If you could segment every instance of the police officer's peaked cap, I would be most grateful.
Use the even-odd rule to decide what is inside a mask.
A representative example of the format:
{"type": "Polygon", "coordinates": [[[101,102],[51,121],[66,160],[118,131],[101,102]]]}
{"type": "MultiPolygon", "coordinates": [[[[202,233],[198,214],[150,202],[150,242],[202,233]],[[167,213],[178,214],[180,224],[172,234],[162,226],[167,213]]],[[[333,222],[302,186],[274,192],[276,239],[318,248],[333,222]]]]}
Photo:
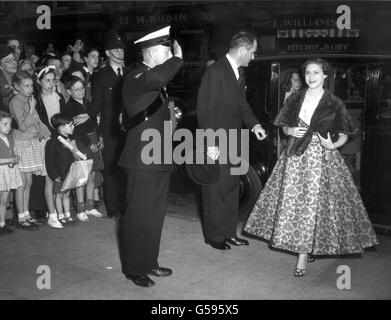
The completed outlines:
{"type": "Polygon", "coordinates": [[[0,59],[2,59],[6,57],[12,53],[13,53],[13,52],[12,48],[8,47],[9,46],[5,46],[1,44],[0,45],[0,59]]]}
{"type": "Polygon", "coordinates": [[[110,30],[106,35],[105,42],[105,50],[118,49],[125,49],[125,46],[121,39],[120,35],[115,31],[114,30],[110,30]]]}
{"type": "Polygon", "coordinates": [[[135,41],[134,44],[139,45],[142,49],[155,46],[159,45],[170,46],[171,42],[170,37],[170,30],[171,26],[168,26],[148,34],[141,38],[135,41]]]}

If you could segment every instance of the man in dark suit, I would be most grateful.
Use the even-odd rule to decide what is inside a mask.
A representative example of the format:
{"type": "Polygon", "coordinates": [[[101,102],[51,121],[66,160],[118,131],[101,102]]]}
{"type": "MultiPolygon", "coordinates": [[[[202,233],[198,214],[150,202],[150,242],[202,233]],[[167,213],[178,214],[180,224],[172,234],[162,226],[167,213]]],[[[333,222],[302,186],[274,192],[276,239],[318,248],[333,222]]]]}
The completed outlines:
{"type": "MultiPolygon", "coordinates": [[[[142,150],[150,141],[142,141],[141,136],[149,130],[157,131],[161,138],[161,155],[171,142],[165,139],[164,128],[170,127],[170,111],[165,86],[171,81],[183,64],[181,48],[177,42],[173,43],[173,56],[171,52],[169,37],[169,26],[150,34],[136,41],[142,47],[143,63],[137,65],[125,78],[122,91],[125,109],[128,119],[126,144],[122,153],[119,164],[126,169],[128,182],[126,214],[120,224],[119,235],[120,253],[123,273],[138,286],[149,287],[155,284],[148,276],[168,276],[172,274],[172,269],[159,267],[158,258],[161,234],[165,213],[171,174],[173,168],[172,163],[157,163],[147,164],[142,155],[142,150]]],[[[171,140],[171,136],[167,139],[171,140]]]]}
{"type": "MultiPolygon", "coordinates": [[[[232,37],[228,54],[216,62],[207,69],[202,79],[198,94],[197,105],[197,115],[200,128],[217,130],[222,128],[226,133],[230,129],[240,130],[243,124],[253,132],[260,141],[266,137],[265,132],[254,115],[246,100],[245,85],[243,77],[243,67],[247,67],[250,61],[254,59],[254,54],[257,49],[257,42],[254,36],[246,32],[240,32],[232,37]]],[[[237,237],[236,233],[239,203],[239,176],[230,174],[231,163],[225,159],[225,163],[219,163],[220,171],[220,178],[216,183],[202,187],[203,211],[203,232],[206,243],[217,249],[223,250],[230,249],[230,244],[235,246],[248,245],[248,241],[237,237]]],[[[219,159],[221,149],[213,142],[207,145],[207,155],[214,160],[219,159]]]]}
{"type": "Polygon", "coordinates": [[[100,124],[100,128],[103,138],[104,147],[102,151],[104,166],[103,174],[104,178],[104,198],[107,214],[110,217],[116,216],[125,211],[125,202],[126,180],[123,170],[118,165],[118,161],[125,142],[125,134],[121,129],[119,121],[119,117],[122,107],[122,98],[121,91],[123,79],[127,71],[124,65],[124,46],[119,35],[114,32],[109,32],[105,44],[105,53],[109,59],[109,63],[97,72],[93,74],[91,88],[92,102],[91,107],[88,113],[95,121],[99,112],[101,117],[100,124]]]}

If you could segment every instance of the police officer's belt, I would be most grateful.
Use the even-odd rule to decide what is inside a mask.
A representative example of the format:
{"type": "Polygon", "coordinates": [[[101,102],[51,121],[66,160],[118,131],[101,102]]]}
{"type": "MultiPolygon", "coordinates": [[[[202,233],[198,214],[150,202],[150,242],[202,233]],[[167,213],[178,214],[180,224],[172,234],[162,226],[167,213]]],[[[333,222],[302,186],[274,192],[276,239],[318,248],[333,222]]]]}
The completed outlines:
{"type": "Polygon", "coordinates": [[[124,128],[128,131],[132,129],[143,122],[148,120],[153,114],[157,112],[160,107],[164,104],[165,100],[162,95],[163,94],[159,94],[157,98],[146,108],[138,113],[130,119],[129,120],[125,111],[123,114],[123,124],[124,128]]]}

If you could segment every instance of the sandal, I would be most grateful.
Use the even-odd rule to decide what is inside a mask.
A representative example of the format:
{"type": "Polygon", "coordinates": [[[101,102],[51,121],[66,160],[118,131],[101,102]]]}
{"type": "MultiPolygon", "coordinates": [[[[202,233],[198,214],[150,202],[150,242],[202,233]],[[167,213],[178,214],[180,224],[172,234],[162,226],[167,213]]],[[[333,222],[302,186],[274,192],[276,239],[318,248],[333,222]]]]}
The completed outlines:
{"type": "Polygon", "coordinates": [[[33,218],[29,216],[24,220],[33,225],[37,225],[37,221],[33,218]]]}
{"type": "Polygon", "coordinates": [[[312,254],[308,254],[308,262],[310,262],[311,263],[315,261],[315,259],[313,255],[312,254]]]}
{"type": "Polygon", "coordinates": [[[59,222],[64,225],[65,223],[66,225],[67,221],[65,217],[57,220],[59,221],[59,222]]]}
{"type": "Polygon", "coordinates": [[[306,271],[306,269],[304,269],[296,268],[294,271],[294,276],[297,277],[303,277],[305,275],[306,271]]]}
{"type": "Polygon", "coordinates": [[[16,225],[16,227],[21,229],[28,230],[38,230],[38,226],[37,225],[32,223],[29,220],[25,219],[27,220],[19,221],[16,225]]]}
{"type": "Polygon", "coordinates": [[[77,224],[78,222],[70,216],[66,218],[64,219],[66,219],[66,223],[71,224],[77,224]]]}

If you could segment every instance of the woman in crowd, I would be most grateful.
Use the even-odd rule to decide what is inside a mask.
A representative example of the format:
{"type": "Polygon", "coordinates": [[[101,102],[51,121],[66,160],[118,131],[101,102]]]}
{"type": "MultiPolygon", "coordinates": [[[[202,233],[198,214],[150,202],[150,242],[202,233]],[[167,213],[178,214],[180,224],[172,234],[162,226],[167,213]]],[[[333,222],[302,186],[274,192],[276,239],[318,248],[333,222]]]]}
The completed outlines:
{"type": "Polygon", "coordinates": [[[16,73],[17,69],[17,61],[11,48],[0,44],[0,97],[1,95],[0,104],[0,110],[3,110],[9,112],[9,102],[12,96],[16,93],[12,85],[12,76],[16,73]]]}
{"type": "Polygon", "coordinates": [[[284,133],[289,136],[288,145],[277,162],[244,228],[247,233],[269,240],[272,247],[286,250],[299,254],[293,276],[300,277],[305,274],[308,261],[313,261],[313,255],[334,255],[360,253],[366,248],[378,244],[377,238],[369,220],[367,213],[347,166],[338,150],[347,140],[349,135],[357,131],[342,101],[330,93],[323,85],[331,66],[324,60],[318,59],[308,61],[304,63],[305,79],[309,89],[290,95],[273,123],[283,128],[284,133]]]}
{"type": "Polygon", "coordinates": [[[283,102],[285,102],[288,97],[293,93],[297,92],[302,88],[303,84],[303,82],[299,72],[296,70],[292,70],[287,73],[281,87],[283,94],[284,99],[283,102]]]}

